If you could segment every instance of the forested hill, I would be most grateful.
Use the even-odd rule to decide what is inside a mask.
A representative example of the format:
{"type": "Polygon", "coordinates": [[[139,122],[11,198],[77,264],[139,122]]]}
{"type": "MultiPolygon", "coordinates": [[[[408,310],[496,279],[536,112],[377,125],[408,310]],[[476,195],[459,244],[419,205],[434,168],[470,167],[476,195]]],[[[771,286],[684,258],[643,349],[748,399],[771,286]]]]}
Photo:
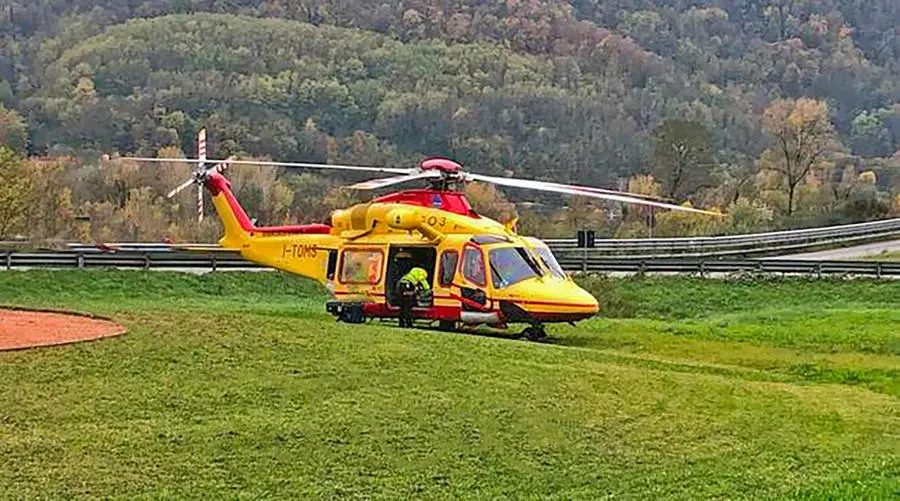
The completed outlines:
{"type": "Polygon", "coordinates": [[[196,129],[209,127],[216,156],[236,153],[296,160],[377,163],[412,162],[424,155],[448,155],[480,171],[610,185],[653,171],[664,195],[724,207],[746,194],[789,216],[802,206],[803,189],[829,191],[832,207],[848,197],[847,185],[866,171],[882,195],[854,217],[872,217],[887,210],[900,177],[893,172],[900,143],[900,7],[898,0],[551,0],[420,0],[392,2],[361,0],[2,0],[0,20],[0,140],[23,153],[55,156],[71,153],[88,159],[110,151],[153,155],[171,145],[191,154],[196,129]],[[813,157],[803,173],[791,173],[791,153],[779,160],[771,149],[785,123],[797,127],[824,117],[822,149],[840,156],[813,157]],[[670,145],[689,142],[692,154],[673,158],[670,145]],[[776,174],[753,178],[761,170],[776,174]],[[806,174],[820,172],[816,183],[806,174]]]}

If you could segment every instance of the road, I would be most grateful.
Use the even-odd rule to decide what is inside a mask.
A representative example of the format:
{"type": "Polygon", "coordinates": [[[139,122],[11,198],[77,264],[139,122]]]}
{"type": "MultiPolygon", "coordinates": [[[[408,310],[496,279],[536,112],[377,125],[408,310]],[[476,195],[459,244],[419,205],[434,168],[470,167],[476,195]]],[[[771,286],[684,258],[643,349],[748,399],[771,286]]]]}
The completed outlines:
{"type": "Polygon", "coordinates": [[[829,250],[771,257],[763,259],[782,259],[815,260],[819,261],[828,260],[842,260],[857,259],[863,257],[876,255],[885,252],[900,252],[900,240],[881,242],[848,247],[829,250]]]}

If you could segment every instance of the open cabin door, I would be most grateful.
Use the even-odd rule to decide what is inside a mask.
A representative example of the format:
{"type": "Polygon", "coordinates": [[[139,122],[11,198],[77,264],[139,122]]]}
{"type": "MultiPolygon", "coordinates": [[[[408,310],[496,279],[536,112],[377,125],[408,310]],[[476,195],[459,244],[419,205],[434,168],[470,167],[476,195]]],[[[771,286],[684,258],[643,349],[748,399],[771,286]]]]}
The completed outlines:
{"type": "Polygon", "coordinates": [[[414,267],[420,267],[428,273],[428,281],[434,288],[435,280],[435,273],[437,254],[436,248],[432,246],[413,246],[391,245],[389,249],[385,283],[385,294],[389,305],[394,306],[399,305],[396,295],[397,284],[402,277],[414,267]]]}

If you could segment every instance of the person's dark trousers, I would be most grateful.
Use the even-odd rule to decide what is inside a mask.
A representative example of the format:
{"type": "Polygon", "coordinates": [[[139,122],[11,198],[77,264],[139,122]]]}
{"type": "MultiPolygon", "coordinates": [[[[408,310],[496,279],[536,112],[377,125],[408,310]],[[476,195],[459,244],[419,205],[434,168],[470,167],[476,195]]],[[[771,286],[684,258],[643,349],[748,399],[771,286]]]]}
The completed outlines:
{"type": "Polygon", "coordinates": [[[416,302],[415,291],[411,284],[400,282],[398,286],[398,295],[400,306],[400,318],[399,323],[400,327],[412,327],[412,309],[416,302]]]}

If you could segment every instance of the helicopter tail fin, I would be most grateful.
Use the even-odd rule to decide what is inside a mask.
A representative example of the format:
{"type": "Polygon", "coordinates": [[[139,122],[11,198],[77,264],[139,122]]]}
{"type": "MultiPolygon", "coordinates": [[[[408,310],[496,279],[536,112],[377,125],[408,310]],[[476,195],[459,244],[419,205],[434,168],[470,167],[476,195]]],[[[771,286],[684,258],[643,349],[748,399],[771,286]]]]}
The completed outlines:
{"type": "Polygon", "coordinates": [[[210,192],[217,213],[222,223],[224,234],[218,243],[224,248],[239,250],[250,238],[250,232],[254,230],[254,225],[232,192],[229,181],[220,173],[214,172],[209,175],[205,181],[206,187],[210,192]]]}

